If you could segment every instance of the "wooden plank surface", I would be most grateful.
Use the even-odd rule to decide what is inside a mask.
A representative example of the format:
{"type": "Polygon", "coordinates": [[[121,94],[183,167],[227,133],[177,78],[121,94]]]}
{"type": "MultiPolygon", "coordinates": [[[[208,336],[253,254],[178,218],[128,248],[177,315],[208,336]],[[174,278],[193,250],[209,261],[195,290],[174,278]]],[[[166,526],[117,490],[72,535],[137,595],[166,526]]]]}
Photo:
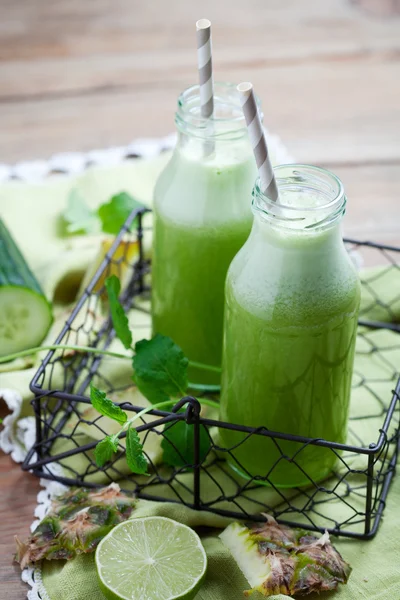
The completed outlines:
{"type": "MultiPolygon", "coordinates": [[[[46,158],[57,152],[86,150],[128,143],[136,137],[165,135],[173,130],[173,116],[178,92],[196,81],[194,21],[205,15],[213,21],[214,66],[217,80],[252,80],[263,103],[266,125],[281,136],[291,153],[299,160],[332,168],[343,180],[349,200],[345,232],[350,236],[400,244],[400,3],[396,0],[267,0],[203,0],[200,15],[197,3],[187,1],[141,0],[68,0],[2,0],[0,26],[0,163],[46,158]]],[[[0,596],[12,600],[23,600],[27,587],[21,583],[18,567],[12,565],[13,535],[27,536],[39,488],[38,480],[21,472],[9,457],[0,456],[0,596]]]]}
{"type": "Polygon", "coordinates": [[[25,540],[29,534],[30,526],[34,519],[33,511],[36,505],[36,496],[40,489],[39,480],[31,475],[22,472],[19,465],[12,462],[11,458],[2,454],[0,458],[0,599],[5,600],[23,600],[26,596],[29,587],[21,581],[21,572],[18,564],[13,562],[13,555],[15,551],[14,535],[18,535],[20,539],[25,540]]]}
{"type": "MultiPolygon", "coordinates": [[[[44,0],[28,3],[18,0],[3,0],[0,38],[0,161],[7,162],[47,157],[55,152],[92,149],[117,144],[125,144],[138,135],[161,135],[171,131],[176,100],[179,91],[196,80],[194,34],[194,21],[198,15],[193,3],[177,0],[172,11],[168,3],[121,0],[84,3],[44,0]]],[[[377,18],[357,9],[345,0],[288,0],[204,2],[201,10],[212,18],[215,77],[224,80],[252,79],[263,102],[266,125],[282,134],[290,150],[303,161],[313,162],[399,160],[400,102],[400,18],[377,18]]]]}

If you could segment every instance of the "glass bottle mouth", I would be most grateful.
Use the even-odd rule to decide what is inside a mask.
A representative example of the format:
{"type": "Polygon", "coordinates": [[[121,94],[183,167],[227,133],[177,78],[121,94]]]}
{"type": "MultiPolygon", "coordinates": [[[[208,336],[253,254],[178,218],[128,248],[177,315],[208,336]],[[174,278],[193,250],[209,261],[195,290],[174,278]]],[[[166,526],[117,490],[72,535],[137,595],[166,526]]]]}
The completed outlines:
{"type": "MultiPolygon", "coordinates": [[[[247,129],[236,84],[224,82],[214,82],[214,112],[211,118],[202,117],[201,112],[199,85],[193,85],[182,92],[178,98],[178,105],[175,117],[175,122],[179,131],[202,139],[229,140],[236,139],[247,135],[247,129]]],[[[260,103],[257,97],[257,103],[260,109],[260,103]]]]}
{"type": "Polygon", "coordinates": [[[342,183],[338,177],[329,171],[315,166],[300,164],[278,165],[274,170],[279,193],[279,200],[275,202],[260,190],[260,178],[257,178],[252,194],[253,198],[252,202],[253,212],[277,227],[292,230],[319,230],[327,228],[340,220],[345,213],[347,200],[342,183]]]}

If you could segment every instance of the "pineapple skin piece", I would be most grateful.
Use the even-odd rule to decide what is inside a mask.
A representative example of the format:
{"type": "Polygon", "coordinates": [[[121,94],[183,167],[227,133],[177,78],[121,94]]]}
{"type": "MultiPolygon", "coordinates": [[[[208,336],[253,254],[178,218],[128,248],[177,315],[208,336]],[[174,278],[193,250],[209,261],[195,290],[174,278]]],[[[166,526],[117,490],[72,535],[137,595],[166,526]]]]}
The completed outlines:
{"type": "Polygon", "coordinates": [[[74,488],[53,500],[51,509],[31,535],[26,543],[22,542],[15,536],[17,548],[15,560],[20,563],[21,569],[45,559],[70,560],[78,554],[93,552],[101,540],[116,525],[129,518],[136,504],[135,496],[130,496],[121,492],[118,484],[112,483],[107,487],[97,491],[81,488],[74,488]]]}
{"type": "Polygon", "coordinates": [[[302,596],[315,592],[332,591],[337,589],[338,585],[347,583],[351,572],[351,568],[332,545],[327,532],[319,538],[301,529],[293,529],[279,524],[270,516],[266,515],[269,521],[263,523],[246,525],[235,522],[228,526],[220,535],[221,540],[230,551],[242,572],[251,586],[250,590],[243,592],[246,597],[257,591],[266,597],[278,594],[302,596]]]}

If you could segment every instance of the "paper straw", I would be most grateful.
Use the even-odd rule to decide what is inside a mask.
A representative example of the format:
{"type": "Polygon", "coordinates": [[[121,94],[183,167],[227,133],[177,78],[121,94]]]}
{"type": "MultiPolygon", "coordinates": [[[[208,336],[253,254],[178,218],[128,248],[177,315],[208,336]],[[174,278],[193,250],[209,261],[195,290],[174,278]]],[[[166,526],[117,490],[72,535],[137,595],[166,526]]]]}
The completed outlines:
{"type": "Polygon", "coordinates": [[[207,19],[201,19],[196,22],[197,38],[197,51],[200,91],[201,115],[205,118],[209,118],[212,116],[214,109],[213,86],[212,61],[211,40],[211,22],[207,19]]]}
{"type": "Polygon", "coordinates": [[[247,126],[250,140],[253,150],[260,178],[261,190],[263,194],[274,201],[277,201],[279,197],[278,190],[272,166],[268,154],[268,150],[264,133],[252,85],[250,82],[238,84],[237,88],[240,94],[241,103],[247,126]]]}

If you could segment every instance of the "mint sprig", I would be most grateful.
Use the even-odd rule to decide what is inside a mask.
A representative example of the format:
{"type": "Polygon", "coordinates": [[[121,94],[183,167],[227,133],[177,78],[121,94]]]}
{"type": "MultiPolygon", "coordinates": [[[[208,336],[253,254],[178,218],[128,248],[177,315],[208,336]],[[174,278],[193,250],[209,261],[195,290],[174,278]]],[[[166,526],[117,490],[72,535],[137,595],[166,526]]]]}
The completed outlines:
{"type": "MultiPolygon", "coordinates": [[[[103,466],[112,459],[118,448],[119,439],[126,431],[126,460],[131,471],[136,474],[147,474],[148,463],[138,433],[134,427],[134,422],[153,409],[160,409],[173,406],[179,398],[184,397],[193,384],[189,384],[187,372],[189,361],[182,350],[171,338],[158,334],[150,340],[142,340],[136,343],[132,360],[134,381],[140,391],[152,404],[129,419],[126,412],[108,398],[106,394],[91,384],[90,389],[90,397],[92,405],[99,413],[116,421],[122,426],[120,431],[112,436],[107,436],[97,444],[95,451],[95,459],[98,466],[103,466]]],[[[194,427],[182,419],[171,425],[164,426],[162,445],[164,463],[171,466],[188,466],[194,463],[194,427]]],[[[120,280],[114,275],[105,280],[112,320],[116,334],[127,350],[132,349],[132,335],[127,317],[119,301],[120,287],[120,280]]],[[[204,426],[200,427],[200,460],[204,459],[210,448],[210,438],[204,426]]],[[[199,402],[218,408],[218,403],[201,398],[199,402]]]]}
{"type": "Polygon", "coordinates": [[[96,212],[89,208],[77,189],[73,188],[69,194],[67,201],[67,207],[63,213],[63,217],[66,224],[67,232],[72,234],[95,233],[101,230],[100,222],[96,214],[96,212]]]}
{"type": "Polygon", "coordinates": [[[99,413],[112,419],[116,421],[121,424],[124,424],[127,420],[127,415],[119,406],[115,404],[108,398],[107,399],[106,393],[101,391],[92,384],[90,386],[90,398],[92,405],[99,413]]]}
{"type": "Polygon", "coordinates": [[[128,217],[134,209],[144,208],[144,206],[129,194],[125,192],[121,192],[111,198],[109,202],[102,204],[97,211],[98,216],[102,224],[102,231],[109,234],[117,235],[128,217]]]}
{"type": "Polygon", "coordinates": [[[147,474],[147,460],[140,441],[138,432],[131,426],[139,419],[155,407],[162,409],[170,406],[173,402],[169,400],[161,403],[155,406],[150,405],[139,412],[129,419],[127,413],[107,398],[106,394],[91,384],[90,395],[92,406],[101,414],[117,421],[123,424],[119,432],[111,436],[107,436],[96,445],[95,452],[95,459],[98,466],[102,467],[115,456],[114,455],[118,450],[119,439],[126,430],[126,456],[129,468],[136,474],[147,474]],[[110,408],[111,403],[115,410],[110,408]]]}
{"type": "Polygon", "coordinates": [[[100,467],[104,466],[106,463],[112,459],[114,455],[118,450],[118,437],[115,435],[111,436],[107,436],[101,441],[97,445],[95,449],[95,458],[96,464],[100,467]]]}
{"type": "MultiPolygon", "coordinates": [[[[193,465],[195,460],[194,455],[194,427],[189,425],[184,421],[178,421],[171,425],[166,425],[163,432],[163,438],[161,444],[163,452],[163,461],[168,465],[174,467],[179,467],[189,465],[193,465]]],[[[207,430],[202,424],[199,429],[199,457],[200,463],[206,457],[210,449],[210,439],[207,430]]]]}
{"type": "Polygon", "coordinates": [[[112,320],[116,335],[120,340],[126,349],[130,349],[132,345],[132,334],[129,327],[128,319],[122,306],[119,301],[119,296],[121,287],[120,282],[117,276],[113,275],[106,279],[105,286],[107,291],[111,315],[112,320]]]}
{"type": "Polygon", "coordinates": [[[139,435],[135,428],[130,425],[127,431],[126,442],[126,457],[127,463],[131,471],[136,474],[147,474],[147,469],[148,465],[143,451],[143,447],[140,441],[139,435]]]}
{"type": "Polygon", "coordinates": [[[62,216],[66,224],[67,232],[73,234],[82,234],[102,232],[116,235],[119,231],[132,211],[145,206],[129,194],[123,191],[113,196],[109,201],[104,203],[96,210],[90,208],[86,203],[84,199],[76,188],[73,188],[68,197],[67,206],[62,216]]]}
{"type": "Polygon", "coordinates": [[[133,379],[139,389],[152,404],[174,397],[181,397],[185,395],[188,387],[187,369],[189,362],[181,349],[171,338],[158,334],[150,340],[142,340],[136,343],[132,364],[134,369],[133,379]]]}

